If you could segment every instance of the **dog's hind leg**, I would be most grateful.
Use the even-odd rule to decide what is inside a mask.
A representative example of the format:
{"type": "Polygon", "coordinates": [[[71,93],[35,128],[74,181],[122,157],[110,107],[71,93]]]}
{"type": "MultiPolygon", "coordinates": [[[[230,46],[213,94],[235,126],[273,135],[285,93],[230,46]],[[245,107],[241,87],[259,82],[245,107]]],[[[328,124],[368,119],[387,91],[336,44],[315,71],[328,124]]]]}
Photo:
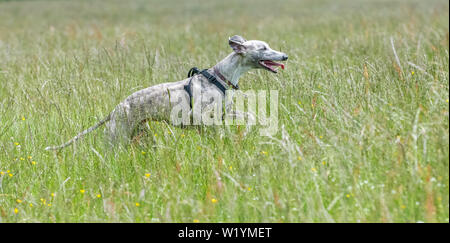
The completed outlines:
{"type": "Polygon", "coordinates": [[[105,131],[105,142],[108,146],[113,147],[117,146],[118,145],[124,145],[128,144],[129,140],[131,139],[132,131],[128,126],[129,126],[128,122],[125,120],[111,120],[111,122],[107,124],[105,131]]]}
{"type": "Polygon", "coordinates": [[[134,123],[128,116],[129,114],[128,110],[129,110],[127,106],[123,105],[120,105],[112,112],[110,121],[106,125],[104,140],[105,138],[105,144],[110,147],[115,147],[118,145],[126,145],[129,141],[131,137],[133,131],[134,123]]]}

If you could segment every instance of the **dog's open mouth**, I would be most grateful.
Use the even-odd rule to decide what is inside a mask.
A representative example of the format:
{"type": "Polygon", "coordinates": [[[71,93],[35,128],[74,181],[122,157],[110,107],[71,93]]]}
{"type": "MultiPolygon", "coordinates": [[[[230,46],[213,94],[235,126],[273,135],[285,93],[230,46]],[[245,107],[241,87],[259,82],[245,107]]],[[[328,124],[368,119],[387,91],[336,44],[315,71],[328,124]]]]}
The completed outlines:
{"type": "Polygon", "coordinates": [[[284,70],[284,64],[283,64],[268,60],[261,60],[260,59],[259,64],[268,70],[274,73],[277,73],[277,68],[280,67],[284,70]]]}

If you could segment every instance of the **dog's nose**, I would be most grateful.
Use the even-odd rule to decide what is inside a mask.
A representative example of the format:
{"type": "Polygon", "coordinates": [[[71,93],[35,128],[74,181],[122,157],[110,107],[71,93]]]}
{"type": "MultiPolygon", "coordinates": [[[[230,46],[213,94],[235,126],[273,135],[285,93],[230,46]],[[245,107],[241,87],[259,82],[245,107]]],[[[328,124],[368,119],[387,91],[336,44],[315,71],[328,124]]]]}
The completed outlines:
{"type": "Polygon", "coordinates": [[[288,57],[285,53],[285,55],[283,55],[282,60],[284,61],[288,59],[288,57]]]}

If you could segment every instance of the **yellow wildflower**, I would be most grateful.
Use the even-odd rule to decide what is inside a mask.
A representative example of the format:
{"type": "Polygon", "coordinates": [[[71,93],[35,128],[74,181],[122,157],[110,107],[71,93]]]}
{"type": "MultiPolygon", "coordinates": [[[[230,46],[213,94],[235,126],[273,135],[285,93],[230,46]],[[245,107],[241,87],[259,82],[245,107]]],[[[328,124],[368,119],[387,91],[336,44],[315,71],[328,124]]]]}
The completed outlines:
{"type": "Polygon", "coordinates": [[[404,205],[399,206],[402,208],[400,209],[405,209],[407,207],[404,205]]]}
{"type": "Polygon", "coordinates": [[[17,142],[14,143],[15,146],[19,146],[20,144],[17,142]]]}
{"type": "Polygon", "coordinates": [[[144,155],[147,153],[144,151],[142,151],[141,154],[144,155]]]}
{"type": "Polygon", "coordinates": [[[317,169],[313,167],[313,168],[310,169],[314,172],[317,172],[317,169]]]}
{"type": "Polygon", "coordinates": [[[145,176],[145,177],[149,178],[151,174],[150,173],[146,173],[145,176]]]}
{"type": "Polygon", "coordinates": [[[349,198],[350,198],[350,194],[346,194],[346,197],[349,198]]]}
{"type": "Polygon", "coordinates": [[[229,166],[229,170],[232,170],[234,168],[231,166],[229,166]]]}
{"type": "Polygon", "coordinates": [[[14,210],[15,215],[16,214],[17,214],[19,210],[16,208],[14,210]]]}
{"type": "Polygon", "coordinates": [[[18,203],[22,203],[22,200],[18,199],[15,201],[18,203]]]}
{"type": "Polygon", "coordinates": [[[33,207],[33,204],[31,203],[28,204],[30,205],[28,206],[33,207]]]}
{"type": "Polygon", "coordinates": [[[97,198],[101,198],[101,194],[97,194],[97,198]]]}
{"type": "Polygon", "coordinates": [[[51,197],[55,197],[55,193],[51,193],[51,197]]]}
{"type": "Polygon", "coordinates": [[[14,175],[10,173],[8,175],[11,177],[14,175]]]}
{"type": "Polygon", "coordinates": [[[135,205],[137,207],[141,206],[140,205],[140,203],[136,202],[135,205]]]}
{"type": "Polygon", "coordinates": [[[20,118],[23,120],[21,121],[25,121],[26,120],[25,117],[20,118]]]}
{"type": "Polygon", "coordinates": [[[36,165],[36,161],[32,161],[32,163],[31,161],[32,165],[36,165]]]}
{"type": "Polygon", "coordinates": [[[198,219],[194,219],[193,222],[194,223],[199,223],[199,220],[198,219]]]}
{"type": "Polygon", "coordinates": [[[211,200],[212,203],[217,203],[219,201],[217,199],[213,198],[211,200]]]}
{"type": "Polygon", "coordinates": [[[302,158],[301,156],[297,156],[299,157],[297,158],[299,161],[303,159],[302,158]]]}
{"type": "Polygon", "coordinates": [[[80,191],[81,194],[84,194],[86,192],[84,191],[86,190],[82,189],[80,191]]]}

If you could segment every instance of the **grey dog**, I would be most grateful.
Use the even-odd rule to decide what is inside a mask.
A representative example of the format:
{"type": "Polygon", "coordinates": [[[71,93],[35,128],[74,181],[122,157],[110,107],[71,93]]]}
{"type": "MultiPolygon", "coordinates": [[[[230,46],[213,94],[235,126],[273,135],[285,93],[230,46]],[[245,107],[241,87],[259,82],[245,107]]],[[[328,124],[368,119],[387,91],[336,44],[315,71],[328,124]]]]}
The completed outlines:
{"type": "MultiPolygon", "coordinates": [[[[203,75],[197,75],[180,81],[164,83],[149,87],[138,91],[132,94],[116,106],[112,112],[105,118],[93,126],[83,131],[64,144],[45,148],[47,150],[57,150],[66,147],[102,125],[106,123],[106,137],[113,145],[123,140],[128,141],[132,138],[135,128],[144,121],[149,120],[161,120],[170,121],[172,111],[174,106],[182,107],[183,110],[190,110],[189,116],[192,116],[192,97],[194,93],[209,94],[210,97],[219,96],[224,97],[225,95],[223,88],[237,88],[239,77],[251,69],[264,69],[277,74],[277,67],[284,67],[284,65],[274,61],[285,61],[289,57],[284,53],[272,50],[267,43],[257,40],[246,40],[240,36],[236,35],[229,38],[229,45],[234,51],[214,66],[206,70],[207,73],[203,75]]],[[[211,102],[200,102],[200,107],[203,108],[211,102]]]]}

